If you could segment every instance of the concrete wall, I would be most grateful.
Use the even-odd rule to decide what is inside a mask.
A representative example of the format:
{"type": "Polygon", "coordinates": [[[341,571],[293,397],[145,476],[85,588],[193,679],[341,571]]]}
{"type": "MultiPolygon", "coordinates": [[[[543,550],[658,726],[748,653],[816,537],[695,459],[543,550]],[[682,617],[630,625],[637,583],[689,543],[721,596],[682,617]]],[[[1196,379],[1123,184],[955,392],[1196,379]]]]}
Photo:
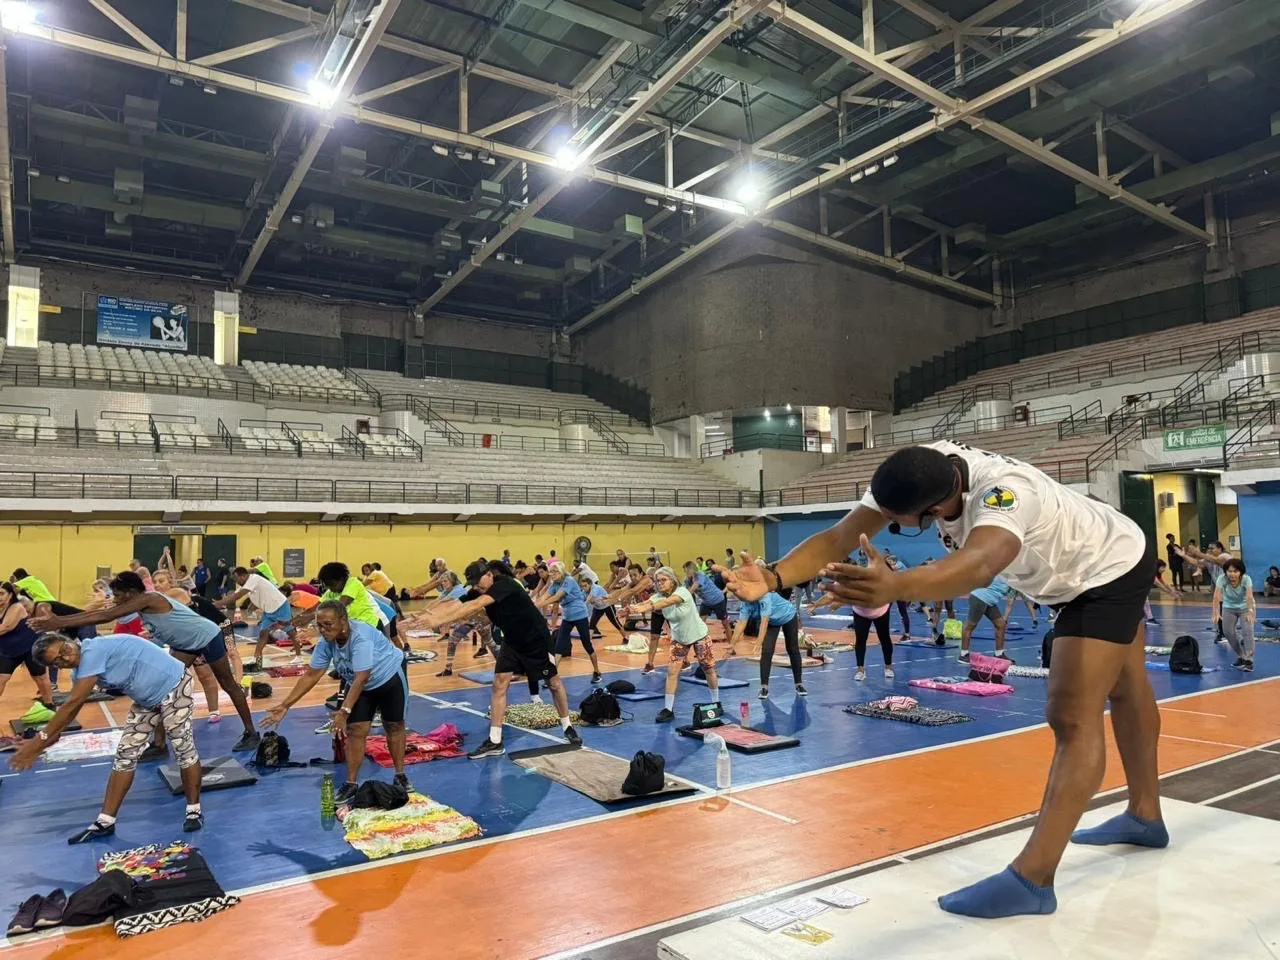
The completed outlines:
{"type": "Polygon", "coordinates": [[[761,234],[747,234],[726,242],[672,280],[658,286],[574,339],[575,358],[649,390],[657,422],[712,411],[785,404],[843,406],[858,409],[891,410],[894,374],[982,332],[989,311],[819,256],[761,234]]]}
{"type": "MultiPolygon", "coordinates": [[[[336,302],[291,293],[245,292],[241,294],[241,325],[338,339],[344,333],[406,340],[412,343],[467,348],[538,357],[550,356],[550,332],[511,325],[434,315],[426,319],[423,338],[414,337],[409,310],[401,306],[380,307],[336,302]]],[[[41,266],[41,303],[93,311],[99,294],[117,295],[185,303],[192,308],[195,320],[211,322],[213,292],[224,287],[209,283],[148,274],[140,271],[119,271],[57,264],[41,266]]]]}
{"type": "Polygon", "coordinates": [[[762,489],[767,490],[776,490],[817,469],[834,456],[816,453],[770,450],[761,449],[702,459],[703,465],[736,486],[750,490],[762,489]]]}

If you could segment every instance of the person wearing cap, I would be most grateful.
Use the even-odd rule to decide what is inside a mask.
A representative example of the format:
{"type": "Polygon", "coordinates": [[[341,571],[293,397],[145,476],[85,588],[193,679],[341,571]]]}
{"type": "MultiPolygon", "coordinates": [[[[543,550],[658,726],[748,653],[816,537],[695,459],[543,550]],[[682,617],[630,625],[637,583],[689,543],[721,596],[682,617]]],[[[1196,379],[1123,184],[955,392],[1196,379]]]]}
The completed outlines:
{"type": "Polygon", "coordinates": [[[674,718],[674,705],[681,669],[688,664],[691,653],[695,656],[704,669],[711,702],[719,702],[719,686],[714,655],[708,636],[708,629],[689,590],[680,584],[673,569],[661,566],[653,575],[654,595],[650,600],[630,608],[631,613],[661,613],[671,630],[671,643],[665,691],[664,706],[655,719],[657,723],[671,722],[674,718]]]}
{"type": "Polygon", "coordinates": [[[833,578],[827,591],[861,607],[970,594],[1000,576],[1009,587],[1057,610],[1052,668],[1047,687],[1046,718],[1054,739],[1054,754],[1037,822],[1021,852],[1000,872],[937,899],[942,910],[980,919],[1056,912],[1055,875],[1068,843],[1164,848],[1170,841],[1161,810],[1158,752],[1161,718],[1144,657],[1145,607],[1156,570],[1156,553],[1137,523],[1112,507],[1061,484],[1031,465],[1010,457],[944,440],[896,450],[879,465],[860,504],[829,529],[813,535],[775,563],[725,572],[731,590],[745,600],[824,574],[833,578]],[[899,572],[890,569],[870,540],[886,527],[891,535],[918,535],[935,526],[948,556],[938,562],[899,572]],[[1107,708],[1127,783],[1127,810],[1093,827],[1076,829],[1105,776],[1107,708]],[[859,546],[868,556],[867,567],[848,564],[845,559],[859,546]]]}
{"type": "Polygon", "coordinates": [[[502,719],[506,712],[508,688],[514,675],[521,672],[532,681],[544,680],[551,692],[564,736],[570,744],[581,745],[581,739],[570,722],[567,696],[553,656],[551,636],[544,617],[528,594],[498,560],[481,567],[478,562],[467,568],[467,579],[475,583],[453,609],[433,610],[422,619],[429,628],[439,630],[448,624],[470,619],[483,614],[501,631],[503,639],[496,658],[489,713],[490,721],[489,736],[469,756],[475,760],[504,754],[502,719]]]}

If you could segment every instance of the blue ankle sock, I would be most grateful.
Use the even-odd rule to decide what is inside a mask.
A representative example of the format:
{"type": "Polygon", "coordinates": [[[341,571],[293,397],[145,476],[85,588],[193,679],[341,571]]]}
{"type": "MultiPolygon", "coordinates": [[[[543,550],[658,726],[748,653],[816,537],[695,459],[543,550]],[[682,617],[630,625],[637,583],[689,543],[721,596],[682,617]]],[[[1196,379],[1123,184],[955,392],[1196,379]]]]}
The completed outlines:
{"type": "Polygon", "coordinates": [[[1126,812],[1110,819],[1095,827],[1075,831],[1071,838],[1073,843],[1091,845],[1128,844],[1162,849],[1168,845],[1169,835],[1163,822],[1147,820],[1126,812]]]}
{"type": "Polygon", "coordinates": [[[1010,866],[1001,872],[962,889],[938,898],[939,907],[950,913],[979,918],[994,918],[1030,914],[1050,914],[1056,910],[1057,903],[1053,888],[1036,886],[1022,877],[1010,866]]]}

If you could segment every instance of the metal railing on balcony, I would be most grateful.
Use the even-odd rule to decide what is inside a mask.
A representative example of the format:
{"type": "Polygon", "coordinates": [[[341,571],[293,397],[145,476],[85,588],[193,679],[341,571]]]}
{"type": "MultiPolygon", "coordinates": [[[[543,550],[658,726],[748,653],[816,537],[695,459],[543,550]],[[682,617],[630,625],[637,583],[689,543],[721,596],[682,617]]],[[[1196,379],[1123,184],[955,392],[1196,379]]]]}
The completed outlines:
{"type": "Polygon", "coordinates": [[[747,434],[739,436],[728,437],[707,441],[700,445],[699,452],[701,459],[760,449],[769,449],[796,452],[807,452],[806,437],[795,435],[761,434],[747,434]]]}
{"type": "Polygon", "coordinates": [[[1278,402],[1273,399],[1260,404],[1253,414],[1225,439],[1223,450],[1223,467],[1239,466],[1243,462],[1280,459],[1280,435],[1273,431],[1277,421],[1278,402]]]}

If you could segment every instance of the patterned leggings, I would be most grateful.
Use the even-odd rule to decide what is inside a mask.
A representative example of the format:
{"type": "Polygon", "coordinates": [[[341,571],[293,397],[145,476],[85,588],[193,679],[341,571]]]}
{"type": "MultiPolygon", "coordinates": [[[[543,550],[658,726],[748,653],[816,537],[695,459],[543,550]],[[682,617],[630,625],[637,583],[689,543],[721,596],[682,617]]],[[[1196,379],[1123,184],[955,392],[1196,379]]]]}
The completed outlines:
{"type": "Polygon", "coordinates": [[[179,767],[184,769],[199,763],[192,727],[193,697],[193,680],[190,672],[186,672],[177,686],[153,709],[144,709],[135,704],[128,714],[113,764],[113,770],[119,772],[133,772],[140,756],[149,744],[157,722],[162,723],[178,760],[179,767]]]}

